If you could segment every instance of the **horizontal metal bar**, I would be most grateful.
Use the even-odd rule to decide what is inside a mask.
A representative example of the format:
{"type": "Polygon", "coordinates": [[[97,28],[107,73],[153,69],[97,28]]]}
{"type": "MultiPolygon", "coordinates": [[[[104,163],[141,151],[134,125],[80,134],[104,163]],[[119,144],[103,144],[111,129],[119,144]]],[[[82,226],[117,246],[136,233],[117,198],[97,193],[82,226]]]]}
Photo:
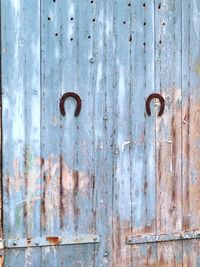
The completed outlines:
{"type": "Polygon", "coordinates": [[[94,243],[98,243],[99,241],[99,236],[97,235],[74,235],[70,236],[50,236],[35,238],[15,239],[8,239],[0,240],[0,249],[2,249],[9,248],[7,249],[16,248],[37,247],[52,246],[70,245],[87,244],[94,243]]]}
{"type": "Polygon", "coordinates": [[[142,235],[130,236],[127,238],[126,243],[128,245],[140,244],[149,243],[163,242],[174,241],[186,240],[193,239],[199,239],[200,237],[200,230],[195,230],[197,231],[190,231],[178,233],[166,234],[157,235],[147,234],[142,235]]]}

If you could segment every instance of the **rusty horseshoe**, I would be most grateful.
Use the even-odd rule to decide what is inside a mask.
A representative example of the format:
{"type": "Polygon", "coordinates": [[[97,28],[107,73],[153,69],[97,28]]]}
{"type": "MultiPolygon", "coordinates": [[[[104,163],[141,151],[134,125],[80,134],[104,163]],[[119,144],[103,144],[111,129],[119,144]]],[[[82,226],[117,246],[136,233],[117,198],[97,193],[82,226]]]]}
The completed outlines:
{"type": "Polygon", "coordinates": [[[165,101],[163,97],[159,94],[158,93],[154,93],[150,95],[149,96],[146,101],[146,109],[148,116],[151,116],[151,111],[150,106],[151,100],[155,98],[159,99],[160,103],[160,110],[158,114],[159,117],[162,116],[163,113],[165,108],[165,101]]]}
{"type": "Polygon", "coordinates": [[[75,99],[77,104],[75,112],[75,117],[79,116],[81,109],[82,103],[81,99],[79,95],[73,92],[69,92],[65,93],[61,98],[60,101],[60,111],[63,116],[67,115],[66,114],[64,106],[64,104],[67,98],[71,97],[75,99]]]}

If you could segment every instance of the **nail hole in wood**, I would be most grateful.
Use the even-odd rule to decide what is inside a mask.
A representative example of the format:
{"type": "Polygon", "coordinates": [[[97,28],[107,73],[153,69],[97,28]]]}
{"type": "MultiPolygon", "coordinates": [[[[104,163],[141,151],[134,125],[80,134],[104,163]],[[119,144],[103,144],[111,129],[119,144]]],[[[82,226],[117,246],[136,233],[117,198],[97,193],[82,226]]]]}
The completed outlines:
{"type": "Polygon", "coordinates": [[[48,16],[48,20],[51,20],[50,16],[49,18],[48,16]]]}
{"type": "Polygon", "coordinates": [[[126,24],[126,21],[123,21],[123,24],[126,24]]]}
{"type": "Polygon", "coordinates": [[[91,4],[95,3],[93,2],[95,1],[90,1],[91,4]]]}
{"type": "Polygon", "coordinates": [[[73,21],[73,17],[71,17],[71,21],[73,21]]]}
{"type": "Polygon", "coordinates": [[[143,7],[146,7],[146,3],[143,3],[143,7]]]}
{"type": "Polygon", "coordinates": [[[70,38],[70,41],[73,41],[73,38],[70,38]]]}
{"type": "Polygon", "coordinates": [[[144,26],[146,26],[146,22],[144,22],[144,26]]]}
{"type": "Polygon", "coordinates": [[[132,36],[129,37],[129,42],[133,41],[132,40],[132,36]]]}
{"type": "Polygon", "coordinates": [[[92,38],[90,37],[92,36],[88,36],[88,39],[92,38]]]}
{"type": "Polygon", "coordinates": [[[162,41],[160,39],[159,44],[162,44],[162,41]]]}
{"type": "Polygon", "coordinates": [[[159,10],[161,7],[161,3],[159,3],[158,8],[159,10]]]}
{"type": "Polygon", "coordinates": [[[58,33],[55,33],[55,36],[58,36],[58,33]]]}
{"type": "Polygon", "coordinates": [[[131,3],[129,3],[128,5],[130,8],[131,4],[131,3]]]}
{"type": "Polygon", "coordinates": [[[95,22],[95,18],[91,21],[95,22]]]}

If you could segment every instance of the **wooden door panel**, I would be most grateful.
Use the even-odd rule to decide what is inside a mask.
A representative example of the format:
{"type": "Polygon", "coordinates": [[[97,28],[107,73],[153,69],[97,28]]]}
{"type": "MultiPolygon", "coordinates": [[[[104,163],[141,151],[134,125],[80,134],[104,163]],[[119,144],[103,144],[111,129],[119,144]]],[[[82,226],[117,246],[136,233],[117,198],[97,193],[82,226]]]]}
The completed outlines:
{"type": "Polygon", "coordinates": [[[4,250],[5,266],[164,266],[199,266],[199,240],[158,242],[128,245],[127,238],[139,235],[154,235],[178,233],[199,229],[199,115],[200,55],[199,39],[200,33],[200,5],[197,0],[127,1],[76,1],[72,0],[24,1],[9,0],[2,2],[1,11],[2,51],[2,82],[3,164],[2,168],[3,200],[3,232],[5,240],[11,240],[13,248],[4,250]],[[61,246],[58,236],[83,235],[99,235],[101,241],[88,244],[66,245],[61,246]],[[75,103],[71,97],[65,103],[66,116],[60,115],[59,104],[61,96],[68,91],[73,91],[79,94],[82,100],[82,108],[79,117],[74,117],[75,103]],[[152,115],[148,117],[145,108],[145,101],[152,92],[160,93],[165,98],[165,111],[161,117],[157,117],[159,105],[155,102],[151,104],[152,115]],[[49,244],[58,246],[19,248],[25,237],[30,244],[44,241],[47,236],[58,243],[49,244]]]}

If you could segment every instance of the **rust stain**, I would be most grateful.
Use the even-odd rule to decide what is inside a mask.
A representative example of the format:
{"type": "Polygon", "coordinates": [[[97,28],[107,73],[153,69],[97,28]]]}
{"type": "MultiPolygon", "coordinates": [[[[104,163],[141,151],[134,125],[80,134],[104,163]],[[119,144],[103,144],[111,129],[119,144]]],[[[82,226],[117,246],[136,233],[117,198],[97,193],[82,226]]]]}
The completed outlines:
{"type": "Polygon", "coordinates": [[[48,237],[46,238],[47,242],[48,242],[52,245],[56,245],[55,246],[60,244],[62,241],[62,239],[58,237],[48,237]]]}
{"type": "Polygon", "coordinates": [[[63,190],[64,192],[63,187],[63,158],[64,157],[60,156],[60,228],[63,229],[64,225],[64,201],[63,192],[64,194],[63,190]]]}
{"type": "Polygon", "coordinates": [[[181,106],[180,104],[181,90],[177,88],[170,88],[164,92],[164,97],[166,100],[166,111],[160,119],[157,119],[156,126],[156,145],[157,161],[156,165],[157,171],[157,229],[158,233],[164,233],[182,230],[182,213],[181,184],[181,167],[182,169],[181,160],[182,143],[181,138],[181,106]]]}
{"type": "Polygon", "coordinates": [[[183,126],[183,230],[194,229],[198,228],[200,223],[200,216],[198,216],[200,207],[200,189],[199,191],[200,183],[200,165],[199,161],[200,141],[200,100],[198,96],[194,95],[199,92],[199,88],[195,88],[191,95],[186,98],[184,107],[183,108],[183,118],[186,117],[187,119],[183,126]],[[195,184],[193,181],[194,177],[195,175],[195,184]]]}
{"type": "Polygon", "coordinates": [[[32,238],[27,238],[27,243],[29,246],[32,242],[32,238]]]}
{"type": "Polygon", "coordinates": [[[1,254],[0,257],[0,267],[4,267],[4,258],[1,254]]]}

